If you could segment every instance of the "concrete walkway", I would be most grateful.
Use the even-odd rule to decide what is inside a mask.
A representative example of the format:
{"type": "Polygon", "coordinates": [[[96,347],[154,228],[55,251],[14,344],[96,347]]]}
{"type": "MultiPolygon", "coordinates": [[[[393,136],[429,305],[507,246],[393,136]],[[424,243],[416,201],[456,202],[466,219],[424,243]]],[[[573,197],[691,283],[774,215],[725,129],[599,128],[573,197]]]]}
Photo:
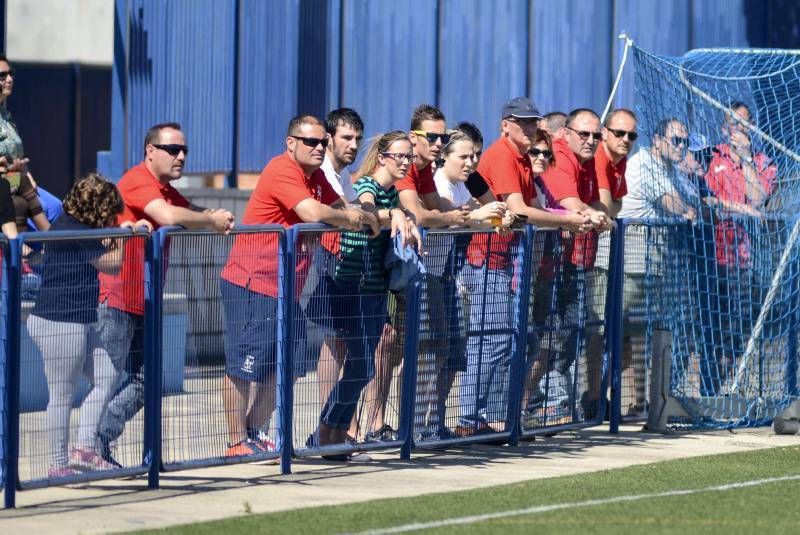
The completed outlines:
{"type": "Polygon", "coordinates": [[[400,461],[396,453],[374,454],[374,462],[345,464],[305,458],[293,465],[294,475],[280,476],[278,466],[253,464],[229,466],[163,474],[161,490],[147,491],[146,479],[103,481],[76,488],[52,488],[18,492],[18,510],[0,510],[0,531],[4,534],[69,533],[100,533],[159,527],[243,515],[247,508],[255,514],[295,508],[442,492],[497,485],[532,479],[574,474],[679,458],[800,444],[800,436],[776,436],[768,429],[678,434],[670,436],[642,434],[636,426],[623,427],[619,436],[608,435],[606,428],[597,428],[524,443],[519,448],[476,446],[460,449],[415,453],[410,462],[400,461]]]}

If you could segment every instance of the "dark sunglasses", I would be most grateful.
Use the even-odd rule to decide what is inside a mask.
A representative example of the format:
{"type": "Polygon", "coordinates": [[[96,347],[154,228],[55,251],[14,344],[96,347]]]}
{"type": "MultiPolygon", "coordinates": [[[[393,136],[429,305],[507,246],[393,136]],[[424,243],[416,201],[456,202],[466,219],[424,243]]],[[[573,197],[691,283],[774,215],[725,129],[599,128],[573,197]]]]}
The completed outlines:
{"type": "Polygon", "coordinates": [[[536,148],[531,148],[528,152],[529,155],[534,158],[541,156],[548,160],[552,158],[553,154],[552,150],[545,149],[541,150],[536,148]]]}
{"type": "Polygon", "coordinates": [[[151,144],[155,147],[166,152],[173,157],[177,157],[182,151],[184,154],[184,156],[188,156],[189,149],[187,145],[175,144],[151,144]]]}
{"type": "Polygon", "coordinates": [[[674,146],[687,146],[688,144],[688,137],[672,136],[673,137],[669,138],[670,143],[674,146]]]}
{"type": "Polygon", "coordinates": [[[602,132],[597,132],[579,131],[574,129],[570,127],[565,127],[574,132],[578,135],[580,139],[584,140],[584,141],[591,137],[596,141],[599,141],[602,137],[602,132]]]}
{"type": "Polygon", "coordinates": [[[15,69],[11,69],[7,71],[0,71],[0,81],[4,81],[8,76],[15,77],[15,69]]]}
{"type": "Polygon", "coordinates": [[[622,138],[627,135],[628,139],[632,142],[636,141],[638,137],[638,133],[634,131],[628,131],[624,130],[614,129],[607,128],[607,130],[613,134],[616,138],[622,138]]]}
{"type": "Polygon", "coordinates": [[[429,143],[434,144],[438,138],[440,139],[443,145],[449,144],[450,138],[450,134],[444,133],[437,133],[427,132],[419,130],[412,130],[412,134],[413,133],[420,136],[425,136],[429,143]]]}
{"type": "Polygon", "coordinates": [[[329,142],[329,138],[319,138],[298,136],[294,135],[288,136],[298,140],[300,140],[306,147],[314,148],[321,144],[323,149],[326,148],[329,142]]]}

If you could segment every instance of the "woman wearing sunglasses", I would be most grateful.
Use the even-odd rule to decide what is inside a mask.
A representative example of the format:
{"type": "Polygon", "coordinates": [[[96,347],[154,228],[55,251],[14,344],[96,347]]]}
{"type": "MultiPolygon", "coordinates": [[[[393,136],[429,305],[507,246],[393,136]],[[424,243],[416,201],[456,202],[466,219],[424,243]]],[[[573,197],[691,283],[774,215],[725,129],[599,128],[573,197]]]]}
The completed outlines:
{"type": "MultiPolygon", "coordinates": [[[[362,232],[346,232],[341,235],[340,253],[329,292],[337,306],[331,311],[333,327],[340,332],[347,345],[347,352],[341,377],[331,392],[322,410],[319,431],[319,445],[344,443],[361,392],[375,374],[377,346],[387,320],[387,295],[388,281],[384,261],[388,249],[391,245],[388,231],[372,235],[362,232]]],[[[382,226],[397,228],[406,243],[419,243],[421,239],[416,227],[399,207],[398,193],[394,184],[405,176],[414,159],[412,148],[406,132],[394,131],[383,135],[372,144],[355,176],[360,176],[354,186],[361,208],[374,214],[382,226]]],[[[334,460],[349,460],[349,455],[334,455],[325,457],[334,460]]],[[[379,373],[390,367],[378,364],[379,373]]]]}
{"type": "Polygon", "coordinates": [[[37,191],[31,176],[28,171],[28,159],[24,157],[23,145],[15,124],[7,107],[7,100],[13,90],[15,72],[6,58],[0,54],[0,158],[5,158],[7,169],[4,177],[9,183],[15,210],[17,229],[19,233],[26,229],[28,218],[32,219],[38,230],[48,230],[50,226],[37,195],[37,191]]]}

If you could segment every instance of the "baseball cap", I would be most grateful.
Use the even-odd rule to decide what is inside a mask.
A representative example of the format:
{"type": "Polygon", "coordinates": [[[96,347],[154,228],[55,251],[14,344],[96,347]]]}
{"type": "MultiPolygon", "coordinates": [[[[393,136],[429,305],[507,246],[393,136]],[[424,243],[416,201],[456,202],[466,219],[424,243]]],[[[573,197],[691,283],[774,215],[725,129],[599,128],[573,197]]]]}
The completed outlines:
{"type": "Polygon", "coordinates": [[[532,101],[525,97],[517,97],[504,104],[502,111],[502,118],[512,117],[521,118],[537,118],[541,119],[543,117],[532,101]]]}

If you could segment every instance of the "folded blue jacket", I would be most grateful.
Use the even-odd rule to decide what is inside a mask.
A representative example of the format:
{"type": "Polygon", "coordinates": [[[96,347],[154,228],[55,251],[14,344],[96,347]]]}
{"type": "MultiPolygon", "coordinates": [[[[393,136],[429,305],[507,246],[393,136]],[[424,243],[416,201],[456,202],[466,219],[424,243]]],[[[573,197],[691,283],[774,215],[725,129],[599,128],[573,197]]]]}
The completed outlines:
{"type": "Polygon", "coordinates": [[[402,235],[398,232],[393,239],[391,244],[386,253],[384,264],[385,269],[389,272],[389,290],[394,291],[401,291],[425,274],[426,270],[416,250],[410,246],[402,246],[402,235]]]}

